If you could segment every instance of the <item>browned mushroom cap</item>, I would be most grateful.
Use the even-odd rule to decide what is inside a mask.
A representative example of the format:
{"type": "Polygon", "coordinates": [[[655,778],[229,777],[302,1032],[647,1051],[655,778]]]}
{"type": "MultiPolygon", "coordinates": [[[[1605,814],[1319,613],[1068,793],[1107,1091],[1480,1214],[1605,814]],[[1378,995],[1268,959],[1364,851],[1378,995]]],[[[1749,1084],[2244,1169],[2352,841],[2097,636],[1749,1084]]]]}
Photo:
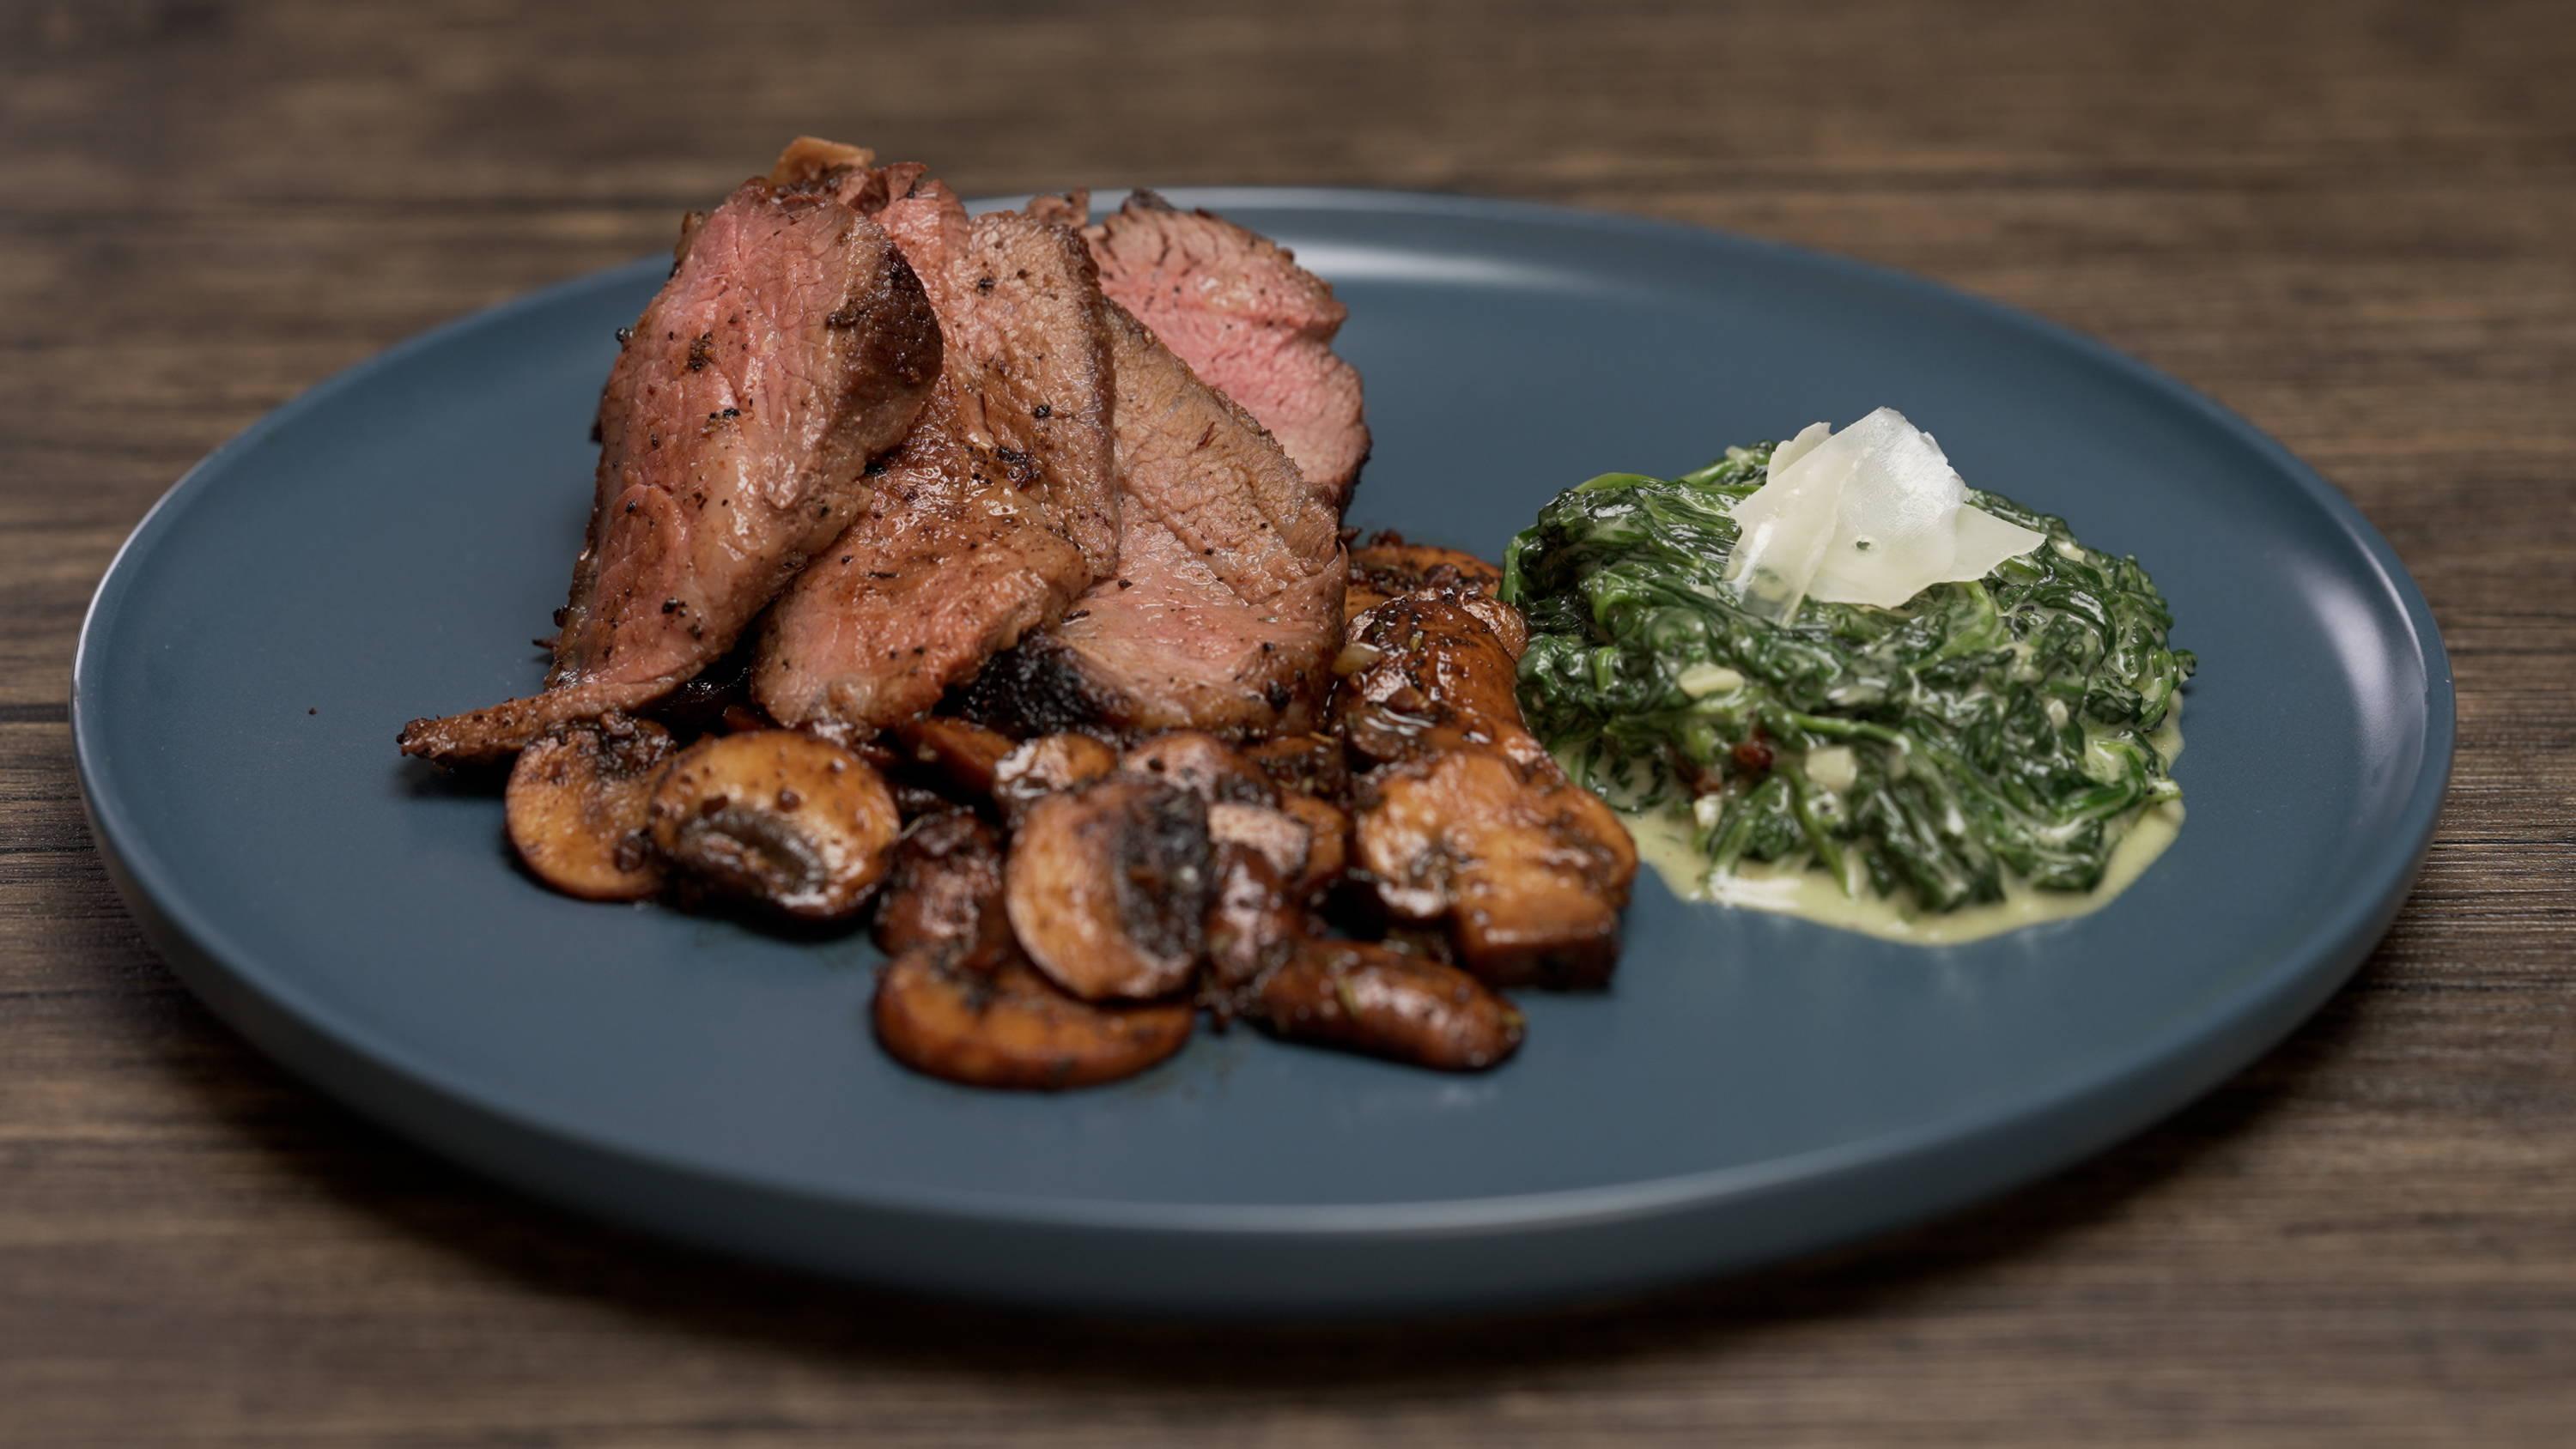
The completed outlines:
{"type": "Polygon", "coordinates": [[[1015,747],[994,766],[991,796],[1006,822],[1013,819],[1045,794],[1076,787],[1107,775],[1118,767],[1118,754],[1103,742],[1083,734],[1063,733],[1036,737],[1015,747]]]}
{"type": "Polygon", "coordinates": [[[899,725],[893,731],[904,758],[924,766],[949,787],[972,799],[991,796],[999,763],[1016,748],[1010,737],[969,722],[949,717],[928,716],[899,725]]]}
{"type": "Polygon", "coordinates": [[[1232,1011],[1231,994],[1282,962],[1305,925],[1302,905],[1308,894],[1302,887],[1312,845],[1310,828],[1300,818],[1277,807],[1223,801],[1207,806],[1217,882],[1207,921],[1207,956],[1212,984],[1219,989],[1210,1000],[1220,1012],[1232,1011]]]}
{"type": "Polygon", "coordinates": [[[1012,960],[990,975],[959,970],[926,948],[898,955],[881,973],[872,1011],[877,1034],[891,1056],[919,1072],[968,1085],[1022,1090],[1053,1090],[1101,1084],[1136,1074],[1171,1056],[1186,1043],[1196,1014],[1186,1002],[1104,1007],[1071,999],[1024,963],[1012,960]]]}
{"type": "Polygon", "coordinates": [[[1300,898],[1311,899],[1340,879],[1349,865],[1352,822],[1348,813],[1334,804],[1290,790],[1282,793],[1280,809],[1306,826],[1308,847],[1304,868],[1295,879],[1294,891],[1300,898]]]}
{"type": "Polygon", "coordinates": [[[939,952],[947,963],[962,970],[987,971],[1016,952],[1002,903],[1003,857],[1001,842],[992,828],[967,810],[955,809],[914,821],[897,845],[875,921],[875,941],[890,957],[921,949],[939,952]]]}
{"type": "Polygon", "coordinates": [[[1363,781],[1353,858],[1370,875],[1378,900],[1396,920],[1448,925],[1460,963],[1495,985],[1599,986],[1606,983],[1617,961],[1621,914],[1637,861],[1634,845],[1615,813],[1588,791],[1550,773],[1529,778],[1500,754],[1469,748],[1378,771],[1363,781]]]}
{"type": "Polygon", "coordinates": [[[1239,843],[1221,842],[1215,850],[1216,886],[1206,920],[1206,954],[1212,986],[1211,1001],[1221,1012],[1233,1009],[1231,994],[1284,963],[1304,929],[1304,919],[1288,888],[1293,877],[1284,874],[1259,850],[1239,843]]]}
{"type": "Polygon", "coordinates": [[[648,805],[659,773],[675,748],[671,735],[658,725],[612,714],[596,722],[567,726],[521,752],[504,793],[510,841],[529,870],[553,889],[584,899],[611,901],[642,899],[659,890],[662,871],[644,835],[648,805]]]}
{"type": "Polygon", "coordinates": [[[899,775],[888,775],[885,781],[901,817],[908,820],[947,813],[958,806],[958,802],[947,793],[899,775]]]}
{"type": "Polygon", "coordinates": [[[1337,669],[1344,673],[1333,696],[1332,719],[1355,761],[1382,764],[1417,758],[1440,750],[1471,747],[1496,749],[1530,770],[1545,766],[1547,749],[1526,729],[1517,699],[1517,659],[1526,634],[1516,610],[1485,595],[1425,591],[1392,598],[1353,621],[1337,669]]]}
{"type": "Polygon", "coordinates": [[[883,780],[850,750],[804,733],[769,730],[709,738],[678,754],[656,789],[648,812],[652,842],[679,878],[714,895],[764,905],[797,919],[833,922],[857,912],[884,874],[901,823],[883,780]]]}
{"type": "Polygon", "coordinates": [[[1502,572],[1497,566],[1459,550],[1412,543],[1392,531],[1382,531],[1349,552],[1350,581],[1346,590],[1345,618],[1353,618],[1386,599],[1427,587],[1499,594],[1502,572]]]}
{"type": "Polygon", "coordinates": [[[1243,748],[1243,757],[1266,775],[1281,792],[1300,792],[1335,804],[1348,800],[1351,781],[1347,755],[1340,739],[1313,734],[1280,736],[1243,748]]]}
{"type": "Polygon", "coordinates": [[[1363,942],[1311,939],[1297,944],[1288,961],[1260,982],[1251,1013],[1284,1039],[1322,1044],[1442,1070],[1479,1070],[1496,1065],[1514,1052],[1523,1037],[1524,1019],[1515,1008],[1458,968],[1363,942]]]}
{"type": "Polygon", "coordinates": [[[1163,783],[1121,773],[1071,791],[1047,795],[1028,808],[1012,841],[1006,869],[1005,900],[1014,935],[1038,967],[1064,989],[1085,1000],[1157,997],[1186,984],[1203,946],[1203,918],[1212,880],[1206,806],[1197,796],[1163,783]]]}
{"type": "Polygon", "coordinates": [[[1265,859],[1274,877],[1284,885],[1298,880],[1306,870],[1311,846],[1311,831],[1303,820],[1281,808],[1224,801],[1207,806],[1210,840],[1221,846],[1232,846],[1252,851],[1265,859]]]}
{"type": "Polygon", "coordinates": [[[1195,731],[1173,731],[1151,737],[1127,751],[1120,761],[1121,770],[1170,783],[1193,793],[1209,803],[1227,801],[1266,805],[1275,803],[1276,791],[1266,774],[1213,735],[1195,731]]]}

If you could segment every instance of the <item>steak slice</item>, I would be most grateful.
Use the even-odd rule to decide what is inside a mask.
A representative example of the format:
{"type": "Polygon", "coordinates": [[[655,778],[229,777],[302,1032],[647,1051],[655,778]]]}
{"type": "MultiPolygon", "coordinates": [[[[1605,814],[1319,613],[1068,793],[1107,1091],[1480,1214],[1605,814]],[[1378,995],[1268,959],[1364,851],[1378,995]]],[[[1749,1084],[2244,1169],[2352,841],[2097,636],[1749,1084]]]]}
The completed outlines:
{"type": "Polygon", "coordinates": [[[1345,502],[1370,448],[1359,374],[1330,347],[1348,312],[1326,282],[1297,264],[1291,252],[1259,234],[1203,210],[1180,211],[1152,191],[1139,191],[1086,234],[1108,295],[1132,312],[1205,381],[1234,399],[1274,435],[1311,487],[1336,510],[1345,502]]]}
{"type": "Polygon", "coordinates": [[[842,172],[840,194],[877,207],[930,284],[946,341],[942,377],[921,420],[887,463],[867,509],[783,596],[765,625],[753,678],[754,699],[783,724],[829,722],[876,730],[924,713],[995,654],[1062,613],[1078,594],[1114,567],[1119,544],[1106,309],[1085,247],[1072,231],[1009,212],[967,220],[952,194],[911,167],[842,172]]]}
{"type": "Polygon", "coordinates": [[[820,547],[846,527],[867,493],[863,467],[912,428],[940,374],[941,338],[924,285],[881,226],[824,193],[784,191],[755,178],[687,230],[672,275],[625,338],[602,395],[594,507],[544,693],[452,717],[413,721],[399,736],[404,753],[446,761],[493,759],[515,752],[559,723],[651,703],[721,656],[820,547]]]}
{"type": "Polygon", "coordinates": [[[826,193],[875,220],[888,232],[928,289],[935,309],[944,313],[949,299],[944,290],[954,269],[953,262],[966,248],[970,222],[957,196],[916,161],[876,167],[872,150],[804,135],[789,144],[774,164],[769,179],[784,191],[826,193]]]}
{"type": "Polygon", "coordinates": [[[1347,579],[1336,513],[1309,490],[1277,443],[1240,407],[1200,379],[1131,314],[1113,305],[1110,315],[1122,528],[1117,576],[1092,587],[1056,627],[995,660],[965,693],[968,713],[1017,732],[1043,732],[1099,723],[1139,731],[1188,727],[1230,734],[1312,727],[1342,638],[1341,598],[1347,579]]]}

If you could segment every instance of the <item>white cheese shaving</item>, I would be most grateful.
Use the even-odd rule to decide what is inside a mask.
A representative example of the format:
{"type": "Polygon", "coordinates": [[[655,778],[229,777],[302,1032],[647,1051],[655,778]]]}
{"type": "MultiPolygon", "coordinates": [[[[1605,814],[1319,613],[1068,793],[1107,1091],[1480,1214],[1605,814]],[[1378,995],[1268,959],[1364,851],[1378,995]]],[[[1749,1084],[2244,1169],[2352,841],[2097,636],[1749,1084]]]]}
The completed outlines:
{"type": "Polygon", "coordinates": [[[1896,608],[1933,583],[1973,580],[2045,541],[2045,535],[2008,522],[1966,503],[1966,485],[1933,439],[1891,408],[1880,408],[1837,433],[1820,421],[1774,449],[1766,484],[1733,509],[1742,532],[1726,574],[1753,613],[1785,623],[1804,600],[1896,608]]]}

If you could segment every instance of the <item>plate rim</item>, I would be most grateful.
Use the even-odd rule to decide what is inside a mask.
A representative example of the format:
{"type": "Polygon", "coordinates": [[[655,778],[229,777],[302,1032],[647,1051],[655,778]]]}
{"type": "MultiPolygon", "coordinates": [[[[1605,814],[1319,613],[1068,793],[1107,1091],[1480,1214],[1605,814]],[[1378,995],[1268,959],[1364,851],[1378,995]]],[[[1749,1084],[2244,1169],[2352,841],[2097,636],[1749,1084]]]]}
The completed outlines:
{"type": "MultiPolygon", "coordinates": [[[[420,1095],[413,1107],[460,1109],[504,1129],[717,1189],[825,1208],[987,1225],[1221,1238],[1380,1239],[1585,1227],[1672,1215],[1792,1187],[1828,1192],[1861,1173],[1973,1151],[1993,1137],[2011,1138],[2074,1111],[2096,1120],[2036,1167],[2021,1163],[1954,1197],[1961,1200],[2024,1181],[2113,1144],[2253,1061],[2342,986],[2404,905],[2436,830],[2456,752],[2456,698],[2449,658],[2431,607],[2379,529],[2315,470],[2242,416],[2161,370],[2055,321],[1925,276],[1841,255],[1675,221],[1512,199],[1362,187],[1173,187],[1165,193],[1183,206],[1325,213],[1408,213],[1479,223],[1616,233],[1708,248],[1919,294],[2036,338],[2186,410],[2259,458],[2328,517],[2376,576],[2424,670],[2424,751],[2387,844],[2355,868],[2363,889],[2338,901],[2261,969],[2117,1054],[2036,1093],[2019,1093],[1903,1130],[1758,1162],[1622,1183],[1493,1196],[1362,1204],[1201,1203],[1018,1195],[999,1191],[898,1185],[826,1190],[729,1171],[554,1122],[497,1098],[280,979],[178,889],[116,791],[101,724],[83,703],[100,668],[100,645],[150,551],[238,457],[369,377],[465,335],[594,289],[625,286],[668,266],[656,256],[559,281],[443,322],[345,367],[264,415],[194,464],[157,499],[116,551],[86,608],[75,648],[68,710],[76,773],[92,834],[126,903],[164,961],[216,1015],[315,1086],[454,1156],[478,1156],[385,1097],[387,1088],[420,1095]],[[355,1086],[341,1076],[352,1070],[387,1079],[355,1086]]],[[[1914,1220],[1938,1208],[1918,1206],[1878,1225],[1914,1220]]],[[[477,1164],[518,1181],[525,1175],[481,1160],[477,1164]]],[[[1017,203],[1015,197],[978,200],[976,209],[1017,203]]]]}

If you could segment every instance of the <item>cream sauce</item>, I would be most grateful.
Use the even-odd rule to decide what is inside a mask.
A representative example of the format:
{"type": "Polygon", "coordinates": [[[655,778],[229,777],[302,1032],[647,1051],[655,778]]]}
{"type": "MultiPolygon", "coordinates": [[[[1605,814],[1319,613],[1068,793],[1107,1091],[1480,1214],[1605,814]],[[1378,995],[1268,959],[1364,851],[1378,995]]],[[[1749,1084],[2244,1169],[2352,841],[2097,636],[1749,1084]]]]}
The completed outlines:
{"type": "MultiPolygon", "coordinates": [[[[1879,896],[1865,885],[1848,895],[1834,876],[1800,858],[1774,863],[1745,862],[1728,872],[1714,872],[1696,842],[1697,828],[1686,807],[1669,805],[1648,811],[1621,810],[1642,860],[1654,867],[1679,896],[1731,906],[1796,915],[1826,925],[1911,944],[1944,945],[1976,940],[2051,921],[2083,916],[2104,906],[2141,875],[2177,837],[2185,815],[2182,800],[2153,805],[2134,817],[2114,848],[2101,883],[2089,893],[2041,889],[2008,876],[2004,900],[1941,914],[1916,913],[1904,901],[1879,896]]],[[[2152,741],[2169,766],[2182,750],[2179,699],[2152,741]]]]}

